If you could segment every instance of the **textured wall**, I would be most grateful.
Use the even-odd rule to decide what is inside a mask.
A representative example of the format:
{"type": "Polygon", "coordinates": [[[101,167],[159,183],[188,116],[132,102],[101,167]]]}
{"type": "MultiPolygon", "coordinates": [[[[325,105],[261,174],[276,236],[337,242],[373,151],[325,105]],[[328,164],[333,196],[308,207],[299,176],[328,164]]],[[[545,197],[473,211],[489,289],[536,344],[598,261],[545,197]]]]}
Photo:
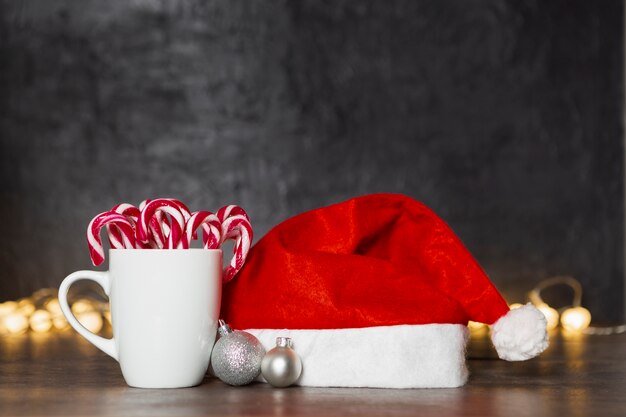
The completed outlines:
{"type": "Polygon", "coordinates": [[[215,209],[226,203],[238,203],[250,211],[258,236],[289,215],[364,193],[384,191],[405,193],[425,202],[449,222],[508,298],[519,300],[537,281],[554,274],[573,274],[584,283],[586,302],[598,320],[620,320],[623,316],[623,70],[623,1],[438,1],[164,1],[0,1],[0,144],[1,148],[0,299],[16,297],[43,286],[57,285],[68,272],[90,266],[83,233],[91,217],[117,203],[159,196],[178,196],[193,209],[215,209]]]}

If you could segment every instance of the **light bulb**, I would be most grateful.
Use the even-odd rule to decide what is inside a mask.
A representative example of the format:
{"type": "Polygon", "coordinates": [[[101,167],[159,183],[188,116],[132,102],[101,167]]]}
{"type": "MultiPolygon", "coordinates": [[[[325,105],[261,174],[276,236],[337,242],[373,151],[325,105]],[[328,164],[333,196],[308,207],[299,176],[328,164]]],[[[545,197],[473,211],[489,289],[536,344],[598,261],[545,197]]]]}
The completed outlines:
{"type": "Polygon", "coordinates": [[[61,330],[65,329],[69,327],[69,324],[63,315],[62,314],[53,317],[52,320],[53,325],[56,329],[61,330]]]}
{"type": "Polygon", "coordinates": [[[544,315],[547,321],[547,330],[551,330],[557,327],[559,322],[559,313],[554,309],[547,304],[543,303],[536,306],[544,315]]]}
{"type": "Polygon", "coordinates": [[[79,299],[72,304],[71,309],[72,313],[77,316],[78,315],[82,313],[94,311],[95,309],[92,302],[90,300],[84,299],[79,299]]]}
{"type": "Polygon", "coordinates": [[[566,309],[561,316],[561,324],[563,328],[569,331],[578,332],[582,331],[588,327],[591,321],[591,314],[586,308],[578,306],[566,309]]]}
{"type": "Polygon", "coordinates": [[[59,302],[57,298],[52,298],[45,302],[44,307],[50,312],[52,316],[62,315],[62,311],[59,302]]]}
{"type": "Polygon", "coordinates": [[[25,297],[26,298],[22,298],[17,301],[18,305],[18,308],[21,308],[27,305],[29,305],[33,304],[33,302],[31,298],[25,297]]]}
{"type": "Polygon", "coordinates": [[[471,330],[469,331],[477,331],[485,329],[488,326],[484,324],[479,322],[473,321],[468,321],[467,327],[471,330]]]}
{"type": "Polygon", "coordinates": [[[18,310],[4,317],[4,326],[9,333],[14,334],[19,334],[25,332],[28,328],[29,322],[25,315],[21,314],[18,310]]]}
{"type": "Polygon", "coordinates": [[[93,311],[87,311],[80,314],[76,315],[77,320],[88,330],[94,333],[98,332],[102,329],[103,323],[102,317],[100,313],[92,310],[93,311]]]}
{"type": "Polygon", "coordinates": [[[509,305],[510,310],[512,310],[523,306],[523,304],[517,303],[513,303],[509,305]]]}
{"type": "Polygon", "coordinates": [[[14,301],[6,301],[8,302],[0,303],[0,317],[3,316],[7,315],[11,313],[17,309],[18,305],[18,303],[14,301]]]}
{"type": "Polygon", "coordinates": [[[52,326],[52,323],[50,313],[46,310],[41,309],[37,310],[30,316],[29,321],[31,329],[36,332],[45,332],[49,331],[52,326]]]}
{"type": "Polygon", "coordinates": [[[103,313],[104,318],[106,319],[109,324],[113,323],[112,322],[111,310],[104,310],[103,313]]]}
{"type": "Polygon", "coordinates": [[[19,300],[17,304],[17,310],[22,314],[28,317],[29,316],[36,310],[36,308],[32,300],[28,298],[24,298],[20,300],[19,300]]]}

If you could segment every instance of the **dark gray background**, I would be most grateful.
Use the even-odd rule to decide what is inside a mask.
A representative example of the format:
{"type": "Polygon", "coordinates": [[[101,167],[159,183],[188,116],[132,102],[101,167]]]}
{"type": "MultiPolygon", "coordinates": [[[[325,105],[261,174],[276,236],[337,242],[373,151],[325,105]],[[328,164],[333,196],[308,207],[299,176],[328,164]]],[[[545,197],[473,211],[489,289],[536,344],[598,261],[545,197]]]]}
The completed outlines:
{"type": "Polygon", "coordinates": [[[401,192],[427,203],[452,226],[510,301],[519,301],[538,281],[555,274],[572,274],[584,283],[584,302],[598,321],[621,321],[624,312],[623,171],[623,1],[408,0],[404,1],[103,1],[0,1],[0,141],[1,147],[0,300],[26,295],[39,287],[57,285],[69,271],[90,267],[84,234],[90,218],[119,202],[162,196],[179,197],[193,209],[215,210],[226,203],[238,203],[250,212],[258,238],[279,221],[302,211],[370,192],[401,192]]]}

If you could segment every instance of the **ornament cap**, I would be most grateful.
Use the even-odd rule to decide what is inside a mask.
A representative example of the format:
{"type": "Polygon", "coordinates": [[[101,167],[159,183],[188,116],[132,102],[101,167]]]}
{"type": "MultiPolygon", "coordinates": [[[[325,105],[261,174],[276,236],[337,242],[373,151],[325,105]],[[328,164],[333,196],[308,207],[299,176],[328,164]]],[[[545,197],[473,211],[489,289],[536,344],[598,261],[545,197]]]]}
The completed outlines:
{"type": "Polygon", "coordinates": [[[218,323],[218,332],[220,337],[226,336],[228,334],[233,333],[233,331],[229,325],[223,320],[219,318],[218,323]]]}
{"type": "Polygon", "coordinates": [[[287,337],[277,337],[276,340],[276,346],[279,347],[283,347],[292,348],[292,342],[291,338],[287,337]]]}
{"type": "Polygon", "coordinates": [[[266,381],[273,386],[280,388],[289,386],[293,384],[299,379],[302,372],[302,363],[301,359],[292,347],[292,339],[288,337],[276,337],[276,347],[267,352],[262,361],[261,366],[261,372],[266,381]]]}

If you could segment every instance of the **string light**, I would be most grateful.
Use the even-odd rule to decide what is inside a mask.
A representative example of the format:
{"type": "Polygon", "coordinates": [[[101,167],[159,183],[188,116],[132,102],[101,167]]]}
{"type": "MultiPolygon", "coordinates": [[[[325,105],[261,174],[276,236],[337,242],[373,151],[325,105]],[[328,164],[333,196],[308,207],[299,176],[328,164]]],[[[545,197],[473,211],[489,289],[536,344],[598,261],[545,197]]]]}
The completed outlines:
{"type": "Polygon", "coordinates": [[[582,296],[582,287],[579,281],[572,277],[568,276],[556,276],[545,280],[539,283],[528,295],[529,300],[545,315],[548,323],[548,329],[553,329],[560,323],[563,329],[569,332],[578,333],[582,332],[588,334],[599,334],[603,335],[626,332],[626,325],[622,325],[610,327],[590,327],[592,316],[588,309],[581,306],[582,296]],[[572,288],[574,294],[572,305],[564,309],[559,316],[559,312],[547,304],[541,297],[541,291],[547,288],[556,285],[566,285],[572,288]]]}
{"type": "MultiPolygon", "coordinates": [[[[41,333],[53,330],[63,330],[70,327],[63,314],[57,296],[57,290],[53,288],[45,288],[37,291],[31,296],[14,301],[7,301],[0,304],[0,334],[23,334],[29,330],[41,333]]],[[[81,298],[72,303],[71,310],[81,324],[90,331],[96,333],[103,329],[105,317],[110,323],[110,313],[108,304],[89,298],[81,298]]]]}
{"type": "MultiPolygon", "coordinates": [[[[549,278],[539,283],[534,289],[529,292],[528,297],[531,302],[541,311],[543,312],[548,323],[548,329],[553,329],[557,327],[559,323],[560,316],[558,311],[547,304],[541,297],[541,291],[549,287],[557,285],[566,285],[571,287],[574,292],[573,307],[580,307],[582,296],[582,288],[579,282],[573,278],[568,276],[557,276],[555,277],[549,278]]],[[[580,331],[587,327],[589,323],[587,325],[576,330],[580,331]]],[[[582,326],[583,322],[581,319],[577,321],[582,326]]]]}
{"type": "Polygon", "coordinates": [[[3,325],[6,330],[9,334],[18,334],[25,333],[29,327],[29,323],[28,319],[24,315],[17,312],[13,312],[4,317],[3,321],[3,325]]]}
{"type": "Polygon", "coordinates": [[[583,331],[585,334],[602,335],[606,335],[624,333],[626,332],[626,323],[621,325],[614,326],[608,327],[589,327],[583,331]]]}
{"type": "Polygon", "coordinates": [[[69,324],[63,315],[61,313],[61,316],[57,316],[52,318],[52,323],[55,329],[60,330],[64,330],[68,328],[69,328],[69,324]]]}
{"type": "Polygon", "coordinates": [[[47,310],[53,315],[58,315],[62,314],[62,311],[59,302],[57,298],[51,298],[45,302],[43,306],[47,310]]]}
{"type": "Polygon", "coordinates": [[[69,327],[69,324],[65,318],[62,312],[58,299],[55,297],[53,297],[44,302],[43,306],[50,314],[53,327],[58,330],[63,330],[69,327]]]}
{"type": "Polygon", "coordinates": [[[554,329],[559,325],[559,314],[557,310],[551,307],[546,303],[542,303],[535,306],[544,314],[546,318],[548,331],[554,329]]]}
{"type": "Polygon", "coordinates": [[[561,324],[563,328],[569,331],[578,332],[582,331],[588,328],[591,321],[591,315],[589,311],[583,307],[579,306],[566,309],[561,315],[561,324]]]}
{"type": "Polygon", "coordinates": [[[18,301],[17,308],[18,311],[25,316],[30,316],[36,309],[36,308],[32,300],[28,298],[23,298],[18,301]]]}
{"type": "Polygon", "coordinates": [[[83,313],[94,311],[95,309],[93,302],[91,300],[83,299],[79,299],[72,304],[71,309],[73,314],[75,315],[79,315],[83,313]]]}
{"type": "Polygon", "coordinates": [[[11,313],[15,310],[16,310],[18,305],[17,302],[13,301],[6,301],[8,302],[1,303],[0,306],[0,317],[3,317],[11,313]]]}
{"type": "Polygon", "coordinates": [[[94,333],[98,332],[102,329],[103,325],[102,315],[96,311],[86,311],[76,316],[77,320],[88,330],[94,333]]]}
{"type": "Polygon", "coordinates": [[[486,324],[474,321],[468,321],[467,327],[468,327],[471,332],[481,332],[487,329],[488,326],[486,324]]]}
{"type": "Polygon", "coordinates": [[[36,332],[46,332],[50,330],[52,326],[52,323],[50,314],[47,310],[39,309],[32,314],[29,319],[29,323],[32,330],[36,332]]]}

